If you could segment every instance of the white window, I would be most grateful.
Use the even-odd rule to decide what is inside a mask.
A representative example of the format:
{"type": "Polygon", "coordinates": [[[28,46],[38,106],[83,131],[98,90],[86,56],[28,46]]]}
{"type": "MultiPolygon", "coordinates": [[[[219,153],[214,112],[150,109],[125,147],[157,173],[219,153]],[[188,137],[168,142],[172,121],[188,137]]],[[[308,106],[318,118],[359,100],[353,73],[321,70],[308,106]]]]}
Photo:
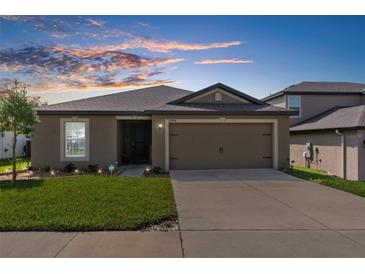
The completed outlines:
{"type": "Polygon", "coordinates": [[[298,111],[298,115],[292,116],[293,117],[300,117],[301,115],[301,97],[299,96],[288,96],[287,99],[287,107],[292,110],[298,111]]]}
{"type": "Polygon", "coordinates": [[[77,161],[88,160],[88,119],[82,119],[72,118],[70,119],[61,119],[61,160],[65,161],[70,160],[77,161]]]}
{"type": "Polygon", "coordinates": [[[86,137],[85,133],[86,129],[86,123],[84,122],[65,122],[65,156],[68,157],[85,157],[86,155],[86,137]]]}

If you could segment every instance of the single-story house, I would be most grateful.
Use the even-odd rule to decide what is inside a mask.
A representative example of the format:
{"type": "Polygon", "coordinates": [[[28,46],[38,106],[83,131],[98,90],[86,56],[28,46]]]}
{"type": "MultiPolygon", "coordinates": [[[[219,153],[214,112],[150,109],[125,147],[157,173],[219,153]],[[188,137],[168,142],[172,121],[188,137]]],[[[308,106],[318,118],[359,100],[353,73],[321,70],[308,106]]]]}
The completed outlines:
{"type": "Polygon", "coordinates": [[[79,168],[85,168],[89,165],[98,165],[103,168],[118,161],[118,165],[147,163],[166,171],[172,169],[273,168],[278,169],[289,166],[289,116],[298,113],[294,110],[273,106],[225,85],[218,83],[196,92],[165,86],[158,86],[39,107],[38,112],[40,118],[32,137],[32,167],[37,168],[50,167],[60,169],[70,162],[79,168]]]}

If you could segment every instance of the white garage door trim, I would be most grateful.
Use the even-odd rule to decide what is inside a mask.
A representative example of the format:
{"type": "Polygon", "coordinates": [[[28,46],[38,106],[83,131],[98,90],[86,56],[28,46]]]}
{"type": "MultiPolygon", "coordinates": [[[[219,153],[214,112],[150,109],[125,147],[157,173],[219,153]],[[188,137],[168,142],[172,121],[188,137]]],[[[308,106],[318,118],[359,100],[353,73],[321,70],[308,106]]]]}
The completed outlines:
{"type": "Polygon", "coordinates": [[[168,171],[169,169],[169,124],[172,123],[243,123],[241,124],[250,123],[271,123],[273,127],[273,168],[278,169],[278,119],[227,119],[223,117],[216,119],[165,119],[165,170],[168,171]]]}

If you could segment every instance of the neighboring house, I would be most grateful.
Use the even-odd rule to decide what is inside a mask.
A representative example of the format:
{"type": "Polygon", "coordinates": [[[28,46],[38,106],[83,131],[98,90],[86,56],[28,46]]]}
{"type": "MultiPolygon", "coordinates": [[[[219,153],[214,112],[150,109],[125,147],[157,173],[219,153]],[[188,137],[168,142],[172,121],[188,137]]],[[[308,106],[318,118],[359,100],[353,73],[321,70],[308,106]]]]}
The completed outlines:
{"type": "Polygon", "coordinates": [[[44,168],[48,166],[55,168],[64,168],[67,163],[72,162],[79,168],[85,168],[91,164],[105,168],[111,163],[128,164],[149,163],[166,171],[173,169],[245,168],[281,168],[289,165],[289,115],[296,115],[295,111],[273,106],[219,83],[196,92],[165,86],[160,86],[125,92],[40,107],[38,111],[41,122],[37,125],[32,137],[32,164],[34,168],[44,168]]]}
{"type": "MultiPolygon", "coordinates": [[[[9,131],[4,131],[6,132],[0,132],[0,159],[5,159],[12,158],[12,152],[13,136],[13,132],[9,131]]],[[[16,152],[16,156],[18,157],[25,156],[25,153],[24,148],[26,145],[27,139],[25,135],[18,135],[17,137],[16,152]]]]}
{"type": "Polygon", "coordinates": [[[290,159],[294,160],[294,164],[304,166],[306,162],[302,154],[307,150],[308,142],[311,148],[311,166],[318,169],[325,170],[334,175],[353,180],[365,180],[365,84],[341,82],[302,82],[271,95],[262,100],[273,105],[298,110],[299,114],[295,116],[290,116],[290,159]]]}

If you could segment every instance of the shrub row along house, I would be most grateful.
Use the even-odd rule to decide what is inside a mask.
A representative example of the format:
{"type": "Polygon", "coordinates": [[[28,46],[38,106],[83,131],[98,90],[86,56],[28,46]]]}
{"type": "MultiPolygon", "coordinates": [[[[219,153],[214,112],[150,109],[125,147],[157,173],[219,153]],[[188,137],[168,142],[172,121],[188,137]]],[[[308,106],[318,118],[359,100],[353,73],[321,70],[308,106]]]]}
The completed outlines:
{"type": "Polygon", "coordinates": [[[297,165],[305,166],[304,152],[310,150],[308,162],[312,167],[327,171],[334,175],[352,180],[365,180],[365,84],[342,82],[302,82],[271,95],[262,100],[275,106],[297,110],[298,114],[290,117],[290,159],[297,165]]]}
{"type": "Polygon", "coordinates": [[[148,163],[165,171],[172,169],[248,168],[286,168],[289,164],[289,116],[297,115],[297,111],[271,105],[225,85],[219,83],[196,92],[165,86],[159,86],[40,107],[38,111],[40,118],[32,138],[32,164],[35,169],[49,167],[62,169],[70,162],[81,168],[85,168],[89,165],[98,165],[104,168],[117,161],[121,165],[129,164],[148,163]]]}

